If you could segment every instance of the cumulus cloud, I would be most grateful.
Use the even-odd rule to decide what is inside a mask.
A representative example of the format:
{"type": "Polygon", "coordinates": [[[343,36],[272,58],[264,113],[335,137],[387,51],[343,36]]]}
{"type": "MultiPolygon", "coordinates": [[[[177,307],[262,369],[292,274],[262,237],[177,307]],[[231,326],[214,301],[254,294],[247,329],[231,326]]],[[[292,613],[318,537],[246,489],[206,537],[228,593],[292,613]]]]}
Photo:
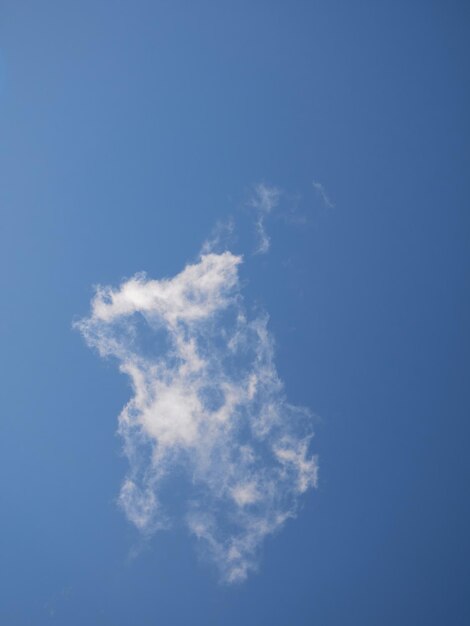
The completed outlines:
{"type": "MultiPolygon", "coordinates": [[[[129,471],[122,484],[119,501],[127,516],[143,533],[148,534],[182,520],[218,567],[222,580],[229,582],[241,581],[256,567],[260,547],[265,537],[279,530],[287,519],[296,514],[299,496],[317,482],[317,460],[309,451],[311,436],[309,411],[288,403],[274,363],[273,343],[266,314],[248,315],[241,293],[239,274],[242,257],[227,251],[221,253],[207,252],[172,278],[155,280],[139,273],[116,288],[99,286],[92,301],[90,315],[76,324],[89,346],[96,348],[101,356],[116,358],[121,371],[129,377],[132,385],[132,397],[119,415],[119,430],[129,462],[129,471]]],[[[275,192],[261,185],[257,192],[260,209],[267,215],[277,200],[275,192]]]]}
{"type": "Polygon", "coordinates": [[[270,239],[266,231],[265,225],[266,217],[279,205],[280,190],[275,187],[267,185],[262,182],[254,186],[253,192],[248,205],[253,208],[256,214],[256,219],[255,224],[258,237],[258,246],[256,252],[261,255],[269,251],[270,245],[270,239]]]}

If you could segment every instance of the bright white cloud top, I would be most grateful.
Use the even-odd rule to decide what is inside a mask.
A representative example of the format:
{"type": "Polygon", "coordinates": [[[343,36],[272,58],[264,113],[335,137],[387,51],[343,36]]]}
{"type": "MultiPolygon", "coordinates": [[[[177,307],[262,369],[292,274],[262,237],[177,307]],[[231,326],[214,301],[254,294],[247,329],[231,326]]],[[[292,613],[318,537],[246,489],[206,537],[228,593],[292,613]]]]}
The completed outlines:
{"type": "Polygon", "coordinates": [[[267,315],[247,316],[240,291],[239,270],[242,258],[226,251],[219,254],[207,253],[172,279],[151,280],[141,273],[122,283],[119,288],[99,287],[92,302],[91,315],[76,324],[89,345],[96,348],[103,357],[116,357],[121,371],[130,376],[134,395],[119,415],[119,430],[131,468],[121,487],[120,502],[130,520],[145,534],[168,527],[172,520],[172,508],[176,508],[191,532],[204,544],[226,582],[241,581],[256,567],[259,547],[266,536],[275,532],[296,513],[299,496],[317,482],[317,460],[308,452],[312,434],[309,411],[288,404],[273,361],[273,342],[267,327],[267,315]],[[183,507],[181,502],[175,507],[171,492],[183,474],[187,480],[183,507]]]}

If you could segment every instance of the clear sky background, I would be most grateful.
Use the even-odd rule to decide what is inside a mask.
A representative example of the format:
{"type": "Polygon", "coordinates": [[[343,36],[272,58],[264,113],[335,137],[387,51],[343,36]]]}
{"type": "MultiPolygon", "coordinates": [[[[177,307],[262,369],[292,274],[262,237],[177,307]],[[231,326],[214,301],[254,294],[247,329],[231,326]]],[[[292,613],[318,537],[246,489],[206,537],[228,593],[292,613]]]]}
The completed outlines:
{"type": "Polygon", "coordinates": [[[0,428],[0,623],[7,625],[212,626],[373,626],[462,625],[470,623],[469,568],[469,254],[469,10],[466,2],[189,2],[3,1],[0,6],[0,334],[1,409],[0,428]],[[259,571],[239,586],[220,585],[212,567],[198,558],[193,539],[181,528],[156,534],[146,546],[115,503],[127,466],[116,431],[118,414],[132,393],[128,382],[112,361],[100,360],[72,328],[72,322],[88,313],[93,284],[113,284],[144,269],[153,278],[173,276],[193,261],[217,221],[232,215],[239,225],[234,250],[247,258],[241,273],[246,299],[268,311],[276,346],[276,363],[291,403],[310,407],[316,416],[312,450],[320,456],[320,485],[304,497],[299,515],[264,544],[259,571]],[[265,223],[272,241],[269,255],[252,255],[256,239],[246,206],[252,186],[261,181],[283,189],[283,209],[265,223]],[[321,182],[335,207],[327,206],[312,182],[321,182]]]}

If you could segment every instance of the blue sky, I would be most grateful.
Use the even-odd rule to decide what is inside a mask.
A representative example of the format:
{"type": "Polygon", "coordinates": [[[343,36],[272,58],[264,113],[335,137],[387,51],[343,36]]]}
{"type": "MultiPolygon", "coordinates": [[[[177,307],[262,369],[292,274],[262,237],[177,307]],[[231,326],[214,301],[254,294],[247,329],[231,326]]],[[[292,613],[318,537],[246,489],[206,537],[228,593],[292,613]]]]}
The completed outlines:
{"type": "MultiPolygon", "coordinates": [[[[469,620],[469,10],[464,2],[3,2],[0,8],[0,222],[2,304],[0,309],[2,415],[0,420],[2,522],[0,535],[0,623],[21,626],[28,624],[259,626],[467,624],[469,620]],[[88,348],[76,325],[92,319],[94,330],[107,333],[109,328],[129,355],[126,332],[137,332],[139,357],[162,358],[160,330],[171,333],[175,299],[151,324],[143,301],[123,320],[135,326],[96,324],[91,303],[96,285],[108,286],[116,293],[139,271],[142,289],[152,287],[156,308],[165,282],[172,278],[174,287],[188,267],[202,267],[202,250],[231,280],[201,294],[191,281],[193,295],[217,304],[204,318],[214,335],[180,318],[190,314],[186,299],[180,313],[179,323],[188,323],[181,337],[208,343],[205,357],[215,382],[228,381],[244,396],[243,417],[251,427],[268,405],[280,421],[258,456],[259,475],[244,466],[238,475],[229,463],[204,476],[195,456],[171,454],[165,462],[171,480],[161,487],[149,470],[145,476],[171,513],[171,529],[151,532],[158,525],[159,509],[152,510],[152,522],[138,530],[118,498],[133,466],[123,452],[117,417],[135,394],[129,376],[119,372],[119,355],[103,358],[88,348]],[[251,528],[244,510],[273,522],[273,510],[292,515],[244,552],[249,563],[246,578],[231,582],[207,531],[198,541],[187,512],[216,512],[218,523],[210,527],[226,547],[238,528],[251,528]],[[286,461],[287,432],[292,451],[315,431],[302,462],[318,457],[318,479],[310,472],[301,491],[300,466],[286,461]],[[239,333],[250,348],[236,361],[237,368],[221,358],[221,333],[239,333]],[[271,373],[260,397],[252,403],[242,380],[261,371],[271,373]],[[278,190],[271,210],[263,209],[258,190],[278,190]],[[234,315],[243,312],[247,320],[236,327],[234,315]],[[267,339],[259,339],[268,313],[267,339]]],[[[217,450],[240,451],[241,441],[232,434],[210,440],[217,450]]],[[[211,397],[210,411],[221,408],[218,390],[211,397]]],[[[187,443],[192,424],[177,431],[187,443]]],[[[149,427],[153,446],[163,432],[149,427]]],[[[148,464],[148,447],[136,459],[148,464]]],[[[207,392],[205,381],[193,393],[207,392]]]]}

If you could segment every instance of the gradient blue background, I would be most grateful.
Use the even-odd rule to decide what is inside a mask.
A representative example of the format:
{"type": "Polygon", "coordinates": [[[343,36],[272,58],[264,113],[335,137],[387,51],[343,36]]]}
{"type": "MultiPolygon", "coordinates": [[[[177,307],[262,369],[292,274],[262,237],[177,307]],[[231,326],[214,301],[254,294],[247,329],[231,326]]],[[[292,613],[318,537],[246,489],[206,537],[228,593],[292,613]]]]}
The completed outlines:
{"type": "Polygon", "coordinates": [[[0,7],[0,382],[0,621],[1,625],[224,626],[464,625],[470,623],[469,564],[469,226],[469,12],[467,2],[185,2],[3,1],[0,7]],[[321,459],[320,489],[305,498],[300,516],[264,547],[260,572],[239,587],[220,587],[212,570],[198,561],[192,540],[180,529],[158,535],[139,555],[139,538],[114,503],[127,465],[115,435],[117,415],[131,393],[127,381],[111,363],[100,361],[71,328],[72,319],[87,314],[93,283],[113,284],[141,269],[156,277],[173,275],[195,256],[216,221],[230,214],[243,216],[239,244],[250,241],[249,224],[241,208],[252,183],[262,180],[282,187],[308,223],[300,226],[279,218],[267,224],[273,243],[269,256],[248,258],[243,271],[247,297],[269,310],[277,345],[277,362],[291,402],[310,406],[318,415],[314,446],[321,459]],[[337,206],[326,210],[312,186],[313,179],[323,184],[337,206]]]}

